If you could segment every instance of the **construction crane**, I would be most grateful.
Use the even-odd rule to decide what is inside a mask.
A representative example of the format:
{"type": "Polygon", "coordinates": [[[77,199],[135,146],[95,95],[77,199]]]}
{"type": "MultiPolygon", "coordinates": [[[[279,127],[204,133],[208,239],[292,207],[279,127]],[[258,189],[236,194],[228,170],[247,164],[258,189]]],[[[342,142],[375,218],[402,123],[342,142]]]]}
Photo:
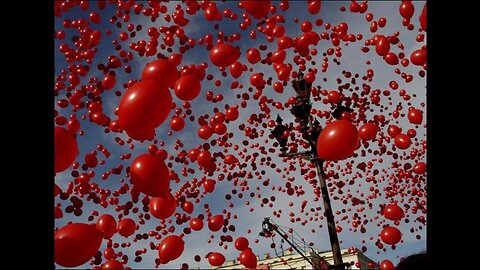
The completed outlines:
{"type": "MultiPolygon", "coordinates": [[[[270,238],[274,236],[274,232],[281,236],[282,240],[286,241],[296,252],[316,270],[321,270],[326,269],[333,270],[338,266],[331,265],[325,261],[323,257],[319,256],[317,252],[316,252],[309,246],[311,254],[312,252],[319,257],[319,263],[314,262],[307,256],[305,254],[307,250],[305,241],[302,238],[301,243],[305,246],[302,248],[297,241],[296,243],[292,233],[292,239],[289,239],[288,233],[281,228],[281,226],[273,222],[270,218],[266,217],[262,223],[262,231],[258,234],[262,237],[270,238]]],[[[344,263],[343,266],[348,266],[348,263],[344,263]]]]}

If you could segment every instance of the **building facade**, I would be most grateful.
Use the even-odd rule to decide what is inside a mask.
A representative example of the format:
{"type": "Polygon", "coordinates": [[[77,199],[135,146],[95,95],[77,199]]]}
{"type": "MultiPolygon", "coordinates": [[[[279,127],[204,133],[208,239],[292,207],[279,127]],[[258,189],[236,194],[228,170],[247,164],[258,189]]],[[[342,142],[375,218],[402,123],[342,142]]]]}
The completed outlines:
{"type": "MultiPolygon", "coordinates": [[[[312,265],[299,254],[293,254],[288,248],[283,255],[278,257],[271,257],[269,253],[265,254],[263,259],[260,259],[257,255],[257,265],[256,269],[314,269],[312,265]]],[[[379,269],[377,268],[370,268],[367,263],[374,262],[357,249],[341,249],[343,262],[352,264],[346,268],[350,270],[357,269],[379,269]]],[[[333,264],[332,251],[314,252],[313,251],[305,254],[315,265],[328,265],[333,264]]],[[[238,260],[230,260],[225,262],[223,266],[213,269],[240,269],[245,268],[238,260]]]]}

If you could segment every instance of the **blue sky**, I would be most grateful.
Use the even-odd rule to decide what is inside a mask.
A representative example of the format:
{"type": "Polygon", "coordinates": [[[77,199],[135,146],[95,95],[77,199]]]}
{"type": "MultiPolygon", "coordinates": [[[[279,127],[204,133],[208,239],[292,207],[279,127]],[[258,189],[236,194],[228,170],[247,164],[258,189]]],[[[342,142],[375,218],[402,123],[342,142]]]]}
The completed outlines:
{"type": "MultiPolygon", "coordinates": [[[[212,214],[219,214],[225,209],[239,217],[230,219],[229,224],[235,225],[237,231],[227,233],[235,239],[240,236],[247,237],[254,252],[260,256],[268,252],[273,253],[270,240],[258,237],[263,217],[272,216],[272,212],[280,209],[284,212],[280,218],[274,218],[277,223],[291,227],[319,250],[330,249],[325,220],[310,222],[311,212],[307,217],[300,212],[302,201],[308,201],[306,210],[324,205],[321,201],[314,201],[313,189],[304,179],[298,168],[287,176],[296,178],[292,185],[302,185],[305,194],[300,196],[289,196],[271,187],[285,186],[285,177],[267,166],[260,166],[257,160],[258,167],[266,172],[259,180],[257,176],[247,180],[250,188],[241,200],[234,194],[232,201],[225,201],[225,197],[234,188],[233,181],[217,181],[215,192],[204,196],[195,207],[192,218],[205,213],[204,205],[209,204],[212,214]],[[260,206],[262,198],[277,197],[272,207],[260,206]],[[300,222],[290,223],[289,212],[307,222],[304,226],[300,222]],[[264,187],[261,182],[270,179],[269,186],[264,187]],[[252,191],[261,198],[247,196],[252,191]],[[233,203],[234,207],[228,207],[229,202],[233,203]]],[[[325,27],[315,27],[315,19],[320,19],[333,25],[345,22],[349,25],[348,33],[363,34],[363,40],[355,43],[341,44],[343,55],[338,66],[329,59],[329,70],[325,73],[318,72],[314,85],[329,90],[338,89],[337,78],[347,81],[342,75],[343,70],[361,74],[357,86],[361,87],[361,78],[369,68],[375,69],[375,78],[370,84],[373,89],[389,90],[389,82],[394,80],[411,95],[417,95],[409,101],[413,107],[422,108],[420,104],[426,101],[426,80],[418,76],[419,67],[409,65],[406,69],[400,65],[394,67],[386,64],[375,52],[373,46],[368,54],[360,52],[365,40],[373,36],[363,14],[339,11],[341,5],[348,7],[349,2],[323,1],[320,13],[314,16],[308,13],[306,1],[290,1],[290,7],[285,13],[278,9],[278,13],[285,17],[286,35],[293,37],[301,35],[300,25],[302,21],[310,20],[318,33],[325,31],[325,27]],[[401,71],[414,75],[414,80],[407,84],[393,70],[398,67],[401,71]],[[299,17],[299,23],[294,22],[295,17],[299,17]]],[[[218,69],[210,61],[205,46],[197,46],[186,53],[180,66],[208,62],[207,74],[212,74],[215,79],[211,81],[203,80],[201,95],[191,103],[194,116],[207,114],[211,117],[215,107],[223,111],[226,104],[232,106],[241,102],[236,96],[248,91],[250,74],[261,72],[276,79],[272,66],[258,64],[254,66],[246,61],[246,49],[266,45],[268,49],[260,52],[263,59],[269,51],[277,50],[276,42],[269,43],[259,31],[255,40],[248,37],[258,21],[252,18],[253,24],[244,32],[237,26],[242,19],[210,22],[205,20],[201,9],[195,16],[186,15],[190,22],[184,29],[187,36],[198,40],[208,34],[216,35],[220,29],[227,35],[241,33],[242,39],[233,43],[241,48],[242,54],[239,61],[253,68],[253,72],[245,71],[238,80],[245,88],[232,90],[228,87],[235,80],[229,76],[222,77],[218,69]],[[224,95],[223,101],[214,104],[205,100],[206,91],[224,95]],[[216,87],[213,82],[220,79],[223,85],[216,87]],[[219,24],[219,30],[214,29],[214,24],[219,24]]],[[[426,250],[426,228],[414,220],[419,215],[407,211],[409,224],[403,220],[398,227],[403,232],[403,242],[398,244],[395,250],[385,244],[386,251],[379,250],[375,245],[383,224],[394,224],[377,213],[380,205],[388,202],[383,195],[373,200],[371,209],[365,205],[355,206],[345,205],[339,200],[332,201],[334,211],[346,210],[346,214],[337,215],[336,220],[344,229],[339,235],[342,248],[352,247],[367,248],[366,255],[376,261],[390,259],[396,264],[400,257],[426,250]],[[365,233],[350,231],[352,218],[354,212],[359,213],[363,220],[369,220],[365,233]]],[[[90,122],[88,118],[80,123],[85,136],[77,136],[80,152],[77,161],[82,164],[84,156],[101,144],[110,151],[111,156],[105,160],[105,164],[94,169],[96,175],[91,181],[97,183],[101,188],[115,190],[122,186],[121,182],[130,183],[124,172],[137,155],[145,153],[150,142],[133,142],[134,148],[130,151],[128,142],[121,146],[114,141],[116,136],[126,141],[129,137],[124,133],[105,133],[103,128],[90,122]],[[105,182],[100,175],[121,164],[125,167],[120,175],[111,175],[105,182]],[[128,160],[121,160],[120,156],[129,153],[133,156],[128,160]]],[[[80,84],[87,84],[90,77],[104,78],[102,72],[96,69],[98,63],[106,63],[109,55],[118,55],[111,42],[127,27],[118,28],[108,22],[116,10],[116,6],[108,4],[104,10],[100,10],[91,2],[89,11],[82,11],[78,6],[55,19],[55,29],[66,31],[66,40],[55,40],[55,71],[57,75],[69,65],[58,49],[60,43],[67,43],[72,47],[71,37],[79,33],[72,29],[63,29],[62,20],[83,18],[87,20],[90,11],[97,11],[102,17],[102,23],[90,25],[93,30],[102,30],[102,40],[90,71],[80,84]],[[108,28],[112,31],[111,37],[104,34],[108,28]]],[[[210,267],[204,256],[211,251],[222,252],[228,260],[236,258],[238,253],[231,242],[219,247],[221,231],[212,233],[206,227],[202,230],[185,236],[185,251],[179,259],[159,267],[175,268],[186,262],[191,266],[210,267]],[[203,258],[200,263],[194,261],[195,254],[203,258]],[[213,234],[211,245],[206,243],[213,234]]],[[[416,41],[419,25],[418,21],[424,2],[414,1],[415,13],[412,19],[415,29],[411,32],[401,25],[402,19],[398,11],[399,2],[387,1],[383,2],[370,2],[368,12],[374,13],[374,20],[384,16],[387,20],[386,26],[378,30],[376,34],[390,35],[399,30],[406,57],[426,43],[416,41]]],[[[381,173],[376,177],[378,184],[374,187],[381,190],[390,184],[389,179],[396,174],[392,167],[393,157],[384,155],[382,163],[374,160],[380,158],[371,154],[355,159],[355,164],[372,161],[374,167],[363,175],[359,175],[348,193],[360,198],[360,193],[371,194],[370,189],[374,184],[363,180],[372,175],[372,170],[377,168],[381,173]]],[[[126,92],[122,84],[132,79],[139,79],[144,66],[156,57],[139,57],[135,51],[131,63],[132,71],[129,75],[121,69],[115,70],[117,83],[114,88],[102,94],[103,112],[115,120],[114,111],[121,99],[113,91],[126,92]]],[[[173,109],[168,120],[156,129],[157,139],[165,143],[164,149],[173,157],[178,153],[174,148],[177,138],[183,143],[186,151],[206,142],[197,137],[198,122],[185,120],[185,129],[168,137],[169,120],[174,114],[173,109]]],[[[132,247],[115,249],[129,255],[128,267],[134,268],[153,268],[157,252],[149,250],[149,242],[160,243],[152,238],[136,242],[131,241],[135,234],[127,240],[117,234],[113,238],[114,243],[132,242],[132,247]],[[133,263],[135,251],[145,247],[148,251],[140,263],[133,263]]],[[[252,140],[237,128],[252,114],[260,112],[258,101],[250,99],[245,109],[240,109],[240,119],[228,124],[228,132],[235,134],[229,141],[242,147],[243,139],[271,147],[272,141],[265,142],[266,136],[252,140]]],[[[56,226],[60,227],[69,222],[85,222],[94,209],[101,214],[109,213],[117,217],[116,207],[109,205],[106,209],[84,200],[83,215],[79,217],[64,212],[64,217],[55,221],[56,226]]],[[[132,11],[130,23],[143,25],[143,29],[133,38],[119,44],[129,52],[128,43],[148,38],[146,31],[150,26],[171,26],[160,18],[154,23],[144,16],[135,16],[132,11]]],[[[408,122],[406,116],[396,119],[386,117],[405,131],[413,127],[417,133],[414,143],[426,141],[426,131],[423,125],[417,128],[408,122]]],[[[201,179],[203,174],[195,164],[188,165],[196,172],[185,177],[181,176],[182,165],[173,163],[173,170],[180,175],[180,183],[170,183],[174,193],[184,183],[194,178],[201,179]]],[[[262,91],[267,97],[283,103],[294,94],[290,86],[286,86],[283,94],[276,93],[270,85],[262,91]]],[[[409,105],[398,95],[398,91],[392,91],[391,100],[393,105],[389,105],[386,97],[382,96],[382,105],[388,106],[388,112],[394,111],[396,104],[403,103],[402,113],[406,113],[409,105]]],[[[55,176],[55,181],[64,191],[73,179],[70,169],[55,176]]],[[[306,64],[321,69],[322,53],[328,48],[332,47],[330,42],[321,40],[317,46],[316,66],[306,64]]],[[[237,1],[217,2],[219,10],[229,8],[241,17],[242,10],[237,7],[237,1]]],[[[293,121],[293,117],[287,110],[281,111],[270,106],[273,118],[279,113],[287,123],[293,121]]],[[[135,233],[149,232],[161,223],[152,218],[135,233]]],[[[270,156],[277,167],[282,169],[289,165],[274,154],[270,156]]],[[[69,116],[72,112],[71,107],[63,109],[55,105],[60,115],[69,116]]],[[[165,3],[168,8],[167,14],[171,14],[181,2],[165,3]]],[[[356,169],[339,178],[346,182],[360,171],[356,169]]],[[[312,107],[327,111],[330,106],[317,101],[312,107]]],[[[344,170],[353,158],[334,164],[344,170]]],[[[379,108],[375,107],[373,112],[367,112],[367,119],[371,120],[374,114],[380,114],[379,108]]],[[[60,203],[63,211],[70,201],[63,201],[57,197],[54,203],[60,203]]],[[[120,204],[127,202],[130,198],[128,193],[119,197],[120,204]]],[[[287,51],[287,61],[293,64],[293,49],[287,51]]],[[[233,148],[227,148],[225,154],[239,155],[233,148]]],[[[187,223],[176,227],[175,234],[180,234],[187,223]]],[[[84,108],[76,113],[79,119],[88,112],[84,108]]],[[[247,147],[247,155],[259,151],[254,148],[247,147]]],[[[64,97],[66,91],[61,91],[55,102],[64,97]]],[[[128,217],[138,220],[138,214],[129,213],[128,217]]],[[[220,146],[214,146],[211,151],[224,151],[220,146]]],[[[181,102],[173,95],[177,107],[181,107],[181,102]]],[[[402,203],[415,205],[406,197],[402,203]]],[[[178,38],[172,51],[178,52],[178,38]]],[[[338,196],[338,191],[334,189],[330,196],[338,196]]],[[[371,144],[371,150],[379,149],[376,144],[371,144]]],[[[392,51],[399,52],[398,46],[392,46],[392,51]]],[[[221,172],[216,172],[211,178],[216,179],[221,172]]],[[[393,198],[399,201],[403,199],[399,194],[393,198]]],[[[245,170],[253,173],[250,164],[245,170]]],[[[221,161],[217,159],[217,167],[221,167],[221,161]]],[[[185,213],[178,206],[177,213],[185,213]]],[[[98,152],[99,161],[104,156],[98,152]]],[[[107,245],[105,240],[100,251],[107,245]]],[[[398,150],[400,155],[407,151],[398,150]]],[[[425,161],[425,154],[419,160],[425,161]]],[[[319,123],[325,124],[324,117],[319,123]]],[[[385,127],[380,131],[387,133],[385,127]]]]}

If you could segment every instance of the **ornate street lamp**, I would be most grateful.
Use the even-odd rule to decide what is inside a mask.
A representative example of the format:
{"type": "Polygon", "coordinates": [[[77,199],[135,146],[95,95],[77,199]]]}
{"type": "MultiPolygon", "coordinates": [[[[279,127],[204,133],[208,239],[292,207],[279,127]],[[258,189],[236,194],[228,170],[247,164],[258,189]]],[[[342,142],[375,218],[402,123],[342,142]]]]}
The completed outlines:
{"type": "Polygon", "coordinates": [[[320,125],[317,119],[315,119],[312,125],[312,129],[310,133],[310,137],[312,141],[316,142],[320,133],[322,130],[323,129],[320,125]]]}
{"type": "MultiPolygon", "coordinates": [[[[292,157],[299,156],[315,164],[319,181],[327,221],[329,237],[334,261],[334,264],[329,266],[329,270],[344,270],[350,263],[343,263],[338,236],[336,230],[334,218],[327,187],[326,182],[324,177],[323,162],[318,156],[316,143],[322,128],[319,123],[311,114],[311,110],[312,106],[310,100],[311,88],[312,84],[306,82],[300,71],[296,80],[293,80],[292,85],[297,95],[296,102],[290,111],[299,122],[303,136],[309,143],[311,148],[309,151],[297,153],[286,153],[286,145],[288,138],[283,135],[287,127],[282,124],[282,119],[277,115],[277,125],[272,132],[273,135],[282,148],[280,156],[287,157],[292,157]]],[[[340,119],[343,112],[352,112],[350,108],[344,106],[339,103],[332,115],[335,119],[340,119]]]]}
{"type": "Polygon", "coordinates": [[[345,112],[351,113],[353,110],[349,108],[342,105],[342,102],[339,102],[336,107],[334,111],[333,110],[332,115],[336,120],[340,119],[344,111],[345,112]]]}
{"type": "Polygon", "coordinates": [[[310,101],[311,89],[312,83],[307,83],[303,76],[303,72],[299,72],[296,80],[293,80],[292,85],[294,89],[297,94],[296,99],[296,103],[291,107],[290,111],[300,123],[303,132],[305,128],[308,128],[308,123],[312,106],[310,101]]]}
{"type": "Polygon", "coordinates": [[[286,152],[287,148],[286,146],[288,139],[284,132],[289,129],[284,125],[282,123],[282,118],[278,115],[277,114],[276,123],[277,123],[275,127],[271,132],[280,145],[281,147],[281,152],[283,156],[286,152]]]}
{"type": "Polygon", "coordinates": [[[297,99],[306,99],[308,102],[310,98],[311,88],[312,84],[307,82],[304,78],[302,71],[298,72],[297,79],[292,81],[292,85],[294,89],[297,94],[297,99]]]}

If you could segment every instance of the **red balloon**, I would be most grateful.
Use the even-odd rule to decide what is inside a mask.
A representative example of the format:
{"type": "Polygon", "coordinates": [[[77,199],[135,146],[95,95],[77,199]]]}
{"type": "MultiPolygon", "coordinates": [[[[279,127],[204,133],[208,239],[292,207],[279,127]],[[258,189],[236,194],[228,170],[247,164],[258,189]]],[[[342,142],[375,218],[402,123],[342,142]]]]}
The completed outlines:
{"type": "Polygon", "coordinates": [[[415,124],[421,124],[423,119],[423,112],[420,110],[412,108],[408,112],[408,118],[410,123],[415,124]]]}
{"type": "Polygon", "coordinates": [[[272,35],[277,38],[282,37],[285,33],[285,28],[281,25],[275,25],[272,30],[272,35]]]}
{"type": "Polygon", "coordinates": [[[54,209],[54,217],[55,219],[59,219],[63,217],[63,213],[61,209],[61,208],[56,206],[54,209]]]}
{"type": "Polygon", "coordinates": [[[416,174],[423,174],[425,173],[427,168],[426,167],[426,163],[424,162],[419,162],[414,165],[413,170],[416,174]]]}
{"type": "Polygon", "coordinates": [[[102,81],[102,86],[104,90],[108,90],[114,87],[116,82],[115,76],[111,75],[106,75],[102,81]]]}
{"type": "Polygon", "coordinates": [[[384,242],[387,244],[392,245],[396,244],[401,240],[402,236],[401,232],[395,227],[390,226],[385,228],[384,228],[381,233],[380,236],[383,242],[384,242]]]}
{"type": "Polygon", "coordinates": [[[108,214],[104,214],[98,218],[96,225],[97,230],[100,231],[105,239],[110,239],[113,235],[113,234],[117,232],[117,224],[115,219],[112,215],[108,214]]]}
{"type": "Polygon", "coordinates": [[[427,5],[425,4],[420,17],[419,18],[420,23],[421,27],[424,31],[427,31],[427,5]]]}
{"type": "Polygon", "coordinates": [[[200,93],[201,89],[201,85],[200,81],[197,77],[193,75],[188,74],[180,77],[175,83],[174,88],[176,96],[180,99],[186,101],[195,100],[193,99],[197,98],[200,93]]]}
{"type": "Polygon", "coordinates": [[[251,249],[249,248],[245,248],[240,254],[240,261],[245,267],[250,268],[256,268],[257,264],[257,259],[255,255],[251,249]]]}
{"type": "Polygon", "coordinates": [[[376,46],[375,48],[378,55],[383,56],[387,55],[389,53],[390,49],[390,43],[389,39],[384,36],[380,36],[377,41],[376,46]]]}
{"type": "Polygon", "coordinates": [[[409,1],[402,1],[402,2],[399,8],[399,11],[401,15],[404,19],[410,20],[412,17],[414,13],[414,5],[409,1]]]}
{"type": "Polygon", "coordinates": [[[397,134],[399,135],[395,136],[394,142],[395,144],[398,148],[403,150],[409,148],[409,147],[411,144],[411,140],[409,136],[404,134],[397,134]]]}
{"type": "Polygon", "coordinates": [[[171,129],[175,131],[179,131],[183,129],[185,125],[183,118],[177,116],[173,116],[175,117],[172,117],[170,124],[171,129]]]}
{"type": "Polygon", "coordinates": [[[226,111],[225,115],[226,117],[229,121],[233,121],[237,119],[239,115],[238,108],[239,107],[229,107],[226,111]]]}
{"type": "Polygon", "coordinates": [[[205,9],[204,15],[205,13],[205,18],[210,21],[219,20],[221,20],[221,15],[216,6],[217,5],[211,4],[205,9]]]}
{"type": "Polygon", "coordinates": [[[155,60],[147,64],[143,70],[142,75],[142,80],[147,80],[149,79],[154,80],[164,88],[167,88],[173,85],[177,79],[178,75],[178,71],[176,68],[175,64],[167,60],[163,59],[158,59],[160,60],[155,60]]]}
{"type": "Polygon", "coordinates": [[[385,207],[383,211],[385,218],[389,219],[390,220],[400,220],[404,217],[404,213],[403,211],[398,205],[394,204],[390,204],[386,206],[385,207]]]}
{"type": "Polygon", "coordinates": [[[227,128],[225,124],[223,123],[217,123],[219,124],[215,124],[214,129],[213,129],[216,134],[221,135],[225,134],[227,130],[227,128]]]}
{"type": "Polygon", "coordinates": [[[223,215],[220,214],[218,215],[213,216],[208,219],[208,228],[212,231],[216,231],[220,230],[223,226],[224,224],[224,220],[223,215]]]}
{"type": "Polygon", "coordinates": [[[359,133],[358,134],[360,138],[361,139],[365,141],[374,140],[379,129],[377,125],[373,123],[366,123],[359,129],[359,133]]]}
{"type": "Polygon", "coordinates": [[[160,264],[168,264],[170,261],[166,259],[160,258],[159,257],[160,261],[160,264]]]}
{"type": "Polygon", "coordinates": [[[192,229],[192,230],[196,231],[200,231],[203,227],[203,221],[199,218],[192,218],[190,221],[190,226],[192,229]]]}
{"type": "Polygon", "coordinates": [[[223,254],[216,252],[212,252],[208,257],[208,259],[209,263],[213,266],[217,266],[217,267],[222,265],[225,261],[226,260],[223,254]]]}
{"type": "Polygon", "coordinates": [[[229,164],[234,164],[239,161],[238,160],[234,155],[229,155],[231,154],[227,155],[226,155],[224,159],[225,164],[231,165],[229,164]]]}
{"type": "Polygon", "coordinates": [[[399,62],[398,57],[395,53],[391,52],[390,52],[388,53],[384,56],[385,61],[389,64],[392,65],[397,65],[399,62]]]}
{"type": "Polygon", "coordinates": [[[308,48],[310,44],[316,45],[320,39],[320,37],[316,32],[312,31],[310,31],[300,36],[295,42],[295,48],[301,56],[305,57],[310,54],[309,53],[309,48],[308,48]]]}
{"type": "Polygon", "coordinates": [[[109,260],[102,264],[101,269],[104,270],[122,270],[124,269],[123,264],[116,260],[109,260]]]}
{"type": "Polygon", "coordinates": [[[407,131],[407,135],[412,138],[414,138],[416,136],[416,132],[415,129],[410,129],[407,131]]]}
{"type": "Polygon", "coordinates": [[[426,49],[420,49],[413,52],[410,57],[410,62],[411,60],[412,64],[419,66],[423,66],[426,63],[427,59],[427,54],[426,49]]]}
{"type": "Polygon", "coordinates": [[[122,131],[119,123],[118,119],[111,121],[109,125],[110,130],[114,132],[120,132],[122,131]]]}
{"type": "Polygon", "coordinates": [[[394,265],[390,260],[387,259],[380,262],[380,270],[395,270],[395,266],[394,265]]]}
{"type": "Polygon", "coordinates": [[[312,44],[316,45],[320,39],[320,37],[317,32],[313,31],[312,31],[305,33],[301,36],[300,41],[302,41],[302,40],[306,42],[306,44],[312,44]]]}
{"type": "Polygon", "coordinates": [[[201,150],[196,149],[198,148],[194,148],[192,149],[188,152],[188,156],[192,162],[195,162],[197,159],[198,155],[200,151],[201,150]]]}
{"type": "Polygon", "coordinates": [[[358,132],[356,128],[350,121],[346,120],[337,120],[327,125],[321,132],[318,138],[317,143],[317,149],[318,155],[321,159],[334,161],[341,160],[345,159],[352,155],[355,150],[356,149],[359,137],[358,136],[358,132]]]}
{"type": "Polygon", "coordinates": [[[210,126],[206,125],[202,125],[198,130],[198,136],[203,139],[205,140],[209,139],[212,135],[213,134],[213,130],[210,126]]]}
{"type": "Polygon", "coordinates": [[[84,160],[86,165],[91,168],[92,168],[96,167],[98,163],[98,158],[97,160],[96,154],[95,152],[91,152],[86,155],[85,156],[84,160]]]}
{"type": "Polygon", "coordinates": [[[96,254],[100,247],[102,242],[102,237],[99,231],[96,229],[94,224],[74,223],[64,226],[55,232],[54,241],[54,255],[55,263],[63,267],[76,267],[84,264],[87,262],[96,254]]]}
{"type": "Polygon", "coordinates": [[[181,65],[180,64],[181,62],[183,57],[182,54],[174,53],[175,54],[171,54],[169,58],[169,62],[175,66],[181,65]]]}
{"type": "Polygon", "coordinates": [[[213,173],[216,169],[217,166],[216,163],[211,160],[208,164],[205,165],[207,166],[203,166],[204,169],[207,174],[209,173],[213,173]]]}
{"type": "Polygon", "coordinates": [[[272,62],[275,63],[283,63],[286,57],[286,52],[283,50],[279,50],[275,52],[274,52],[272,56],[271,57],[272,62]]]}
{"type": "Polygon", "coordinates": [[[290,37],[286,36],[284,36],[278,39],[278,47],[283,50],[292,47],[294,45],[294,41],[290,37]]]}
{"type": "Polygon", "coordinates": [[[116,258],[116,256],[115,252],[113,248],[107,247],[104,251],[104,255],[105,259],[110,260],[112,260],[116,258]]]}
{"type": "Polygon", "coordinates": [[[251,15],[256,19],[261,19],[267,16],[269,12],[271,5],[271,0],[257,1],[245,1],[245,0],[240,2],[243,8],[245,9],[247,13],[251,15]]]}
{"type": "Polygon", "coordinates": [[[130,168],[131,182],[137,189],[147,195],[154,197],[161,197],[167,193],[169,189],[170,182],[168,169],[164,162],[159,158],[154,155],[150,154],[144,154],[137,157],[133,162],[130,168]]]}
{"type": "Polygon", "coordinates": [[[258,89],[263,89],[265,85],[266,82],[263,77],[263,73],[255,73],[251,75],[250,79],[250,83],[258,89]]]}
{"type": "Polygon", "coordinates": [[[89,18],[92,23],[96,23],[96,24],[100,23],[101,19],[100,15],[96,12],[92,12],[89,14],[89,18]]]}
{"type": "Polygon", "coordinates": [[[211,123],[215,124],[222,123],[225,121],[225,114],[221,113],[222,112],[218,112],[213,116],[214,117],[210,119],[211,123]]]}
{"type": "Polygon", "coordinates": [[[273,88],[275,91],[276,92],[280,94],[283,93],[284,89],[284,88],[283,84],[279,82],[275,82],[273,88]]]}
{"type": "Polygon", "coordinates": [[[188,213],[191,214],[193,212],[194,208],[194,207],[193,203],[189,201],[185,201],[182,205],[182,209],[188,213]]]}
{"type": "Polygon", "coordinates": [[[201,150],[197,157],[198,164],[203,167],[207,167],[212,161],[211,160],[211,153],[207,150],[201,150]]]}
{"type": "Polygon", "coordinates": [[[134,220],[130,218],[123,218],[118,224],[118,231],[120,235],[126,238],[133,234],[136,230],[136,224],[134,220]]]}
{"type": "Polygon", "coordinates": [[[291,70],[286,67],[282,67],[284,68],[280,68],[277,73],[278,77],[278,79],[284,81],[288,81],[290,77],[290,72],[291,70]]]}
{"type": "Polygon", "coordinates": [[[387,133],[393,138],[400,134],[401,133],[401,129],[397,126],[396,125],[392,125],[388,127],[387,133]]]}
{"type": "Polygon", "coordinates": [[[343,95],[338,92],[338,91],[333,90],[328,93],[328,101],[333,104],[338,104],[343,99],[343,95]]]}
{"type": "Polygon", "coordinates": [[[140,141],[147,140],[151,140],[153,139],[155,134],[155,130],[153,129],[146,129],[144,130],[125,130],[127,135],[132,139],[140,141]]]}
{"type": "Polygon", "coordinates": [[[175,211],[176,207],[176,201],[172,194],[168,192],[165,196],[159,197],[154,197],[150,198],[149,206],[150,212],[153,216],[159,219],[165,219],[171,216],[172,216],[175,211]]]}
{"type": "Polygon", "coordinates": [[[309,0],[308,7],[308,11],[312,14],[314,15],[320,12],[321,6],[321,1],[319,0],[309,0]]]}
{"type": "Polygon", "coordinates": [[[230,65],[230,74],[236,79],[240,77],[243,72],[243,65],[239,62],[238,61],[230,65]]]}
{"type": "Polygon", "coordinates": [[[235,243],[235,247],[238,251],[242,251],[249,247],[249,242],[247,238],[243,237],[240,237],[236,239],[235,243]]]}
{"type": "Polygon", "coordinates": [[[60,127],[55,127],[54,136],[54,148],[55,162],[54,167],[55,173],[63,172],[74,162],[79,153],[77,142],[74,133],[64,128],[60,127]]]}
{"type": "Polygon", "coordinates": [[[54,197],[59,196],[62,191],[60,187],[55,183],[54,184],[54,197]]]}
{"type": "Polygon", "coordinates": [[[76,133],[80,128],[80,124],[79,120],[75,118],[72,118],[68,121],[67,126],[67,130],[72,131],[70,132],[76,133]]]}
{"type": "Polygon", "coordinates": [[[261,58],[259,50],[255,48],[251,48],[247,50],[247,56],[246,56],[249,63],[254,64],[255,64],[261,60],[261,58]]]}
{"type": "Polygon", "coordinates": [[[171,261],[176,259],[181,256],[184,250],[184,243],[183,239],[176,235],[170,235],[162,240],[159,247],[158,251],[160,259],[168,261],[171,261]]]}
{"type": "Polygon", "coordinates": [[[90,44],[94,45],[95,46],[99,44],[101,36],[101,32],[97,30],[93,30],[95,31],[91,32],[90,39],[90,44]]]}
{"type": "Polygon", "coordinates": [[[206,192],[210,193],[214,191],[215,187],[216,181],[211,179],[206,179],[203,181],[203,185],[206,192]]]}
{"type": "Polygon", "coordinates": [[[219,67],[224,67],[229,66],[236,62],[240,56],[240,50],[236,47],[234,47],[228,44],[217,44],[210,52],[210,59],[213,64],[219,67]]]}
{"type": "Polygon", "coordinates": [[[130,86],[124,95],[123,95],[118,108],[118,118],[121,128],[125,130],[132,139],[142,140],[143,139],[150,139],[150,136],[154,134],[154,129],[163,123],[167,118],[172,107],[172,98],[168,88],[161,86],[156,80],[143,80],[130,86]]]}

